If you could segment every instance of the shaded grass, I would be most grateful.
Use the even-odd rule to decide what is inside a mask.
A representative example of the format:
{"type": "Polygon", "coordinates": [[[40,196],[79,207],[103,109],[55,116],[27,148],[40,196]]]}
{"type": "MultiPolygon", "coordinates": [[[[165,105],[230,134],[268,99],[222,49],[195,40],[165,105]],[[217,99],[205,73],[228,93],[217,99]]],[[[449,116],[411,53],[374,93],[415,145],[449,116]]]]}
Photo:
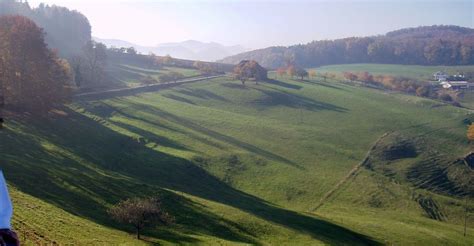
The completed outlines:
{"type": "MultiPolygon", "coordinates": [[[[119,242],[120,230],[130,230],[112,223],[105,212],[109,206],[126,197],[159,194],[167,198],[169,208],[177,217],[177,224],[169,228],[151,229],[146,234],[150,243],[201,244],[237,243],[258,244],[359,244],[437,242],[436,234],[420,234],[416,240],[400,237],[405,232],[415,238],[414,225],[422,225],[416,231],[446,231],[445,243],[452,244],[465,241],[457,232],[462,211],[446,202],[440,205],[449,212],[445,225],[425,218],[422,210],[406,191],[408,184],[387,184],[384,178],[375,178],[366,174],[349,184],[316,215],[305,213],[362,159],[373,141],[385,132],[411,128],[409,135],[426,135],[424,144],[444,153],[448,158],[454,158],[468,150],[469,146],[464,140],[465,126],[462,122],[468,111],[452,107],[432,107],[436,102],[425,99],[328,82],[281,80],[266,84],[241,86],[239,82],[217,79],[152,93],[94,101],[77,102],[66,109],[67,117],[30,119],[18,116],[9,122],[0,142],[2,160],[7,160],[2,167],[8,175],[9,182],[19,190],[100,227],[107,227],[117,238],[111,236],[110,243],[119,242]],[[347,218],[346,222],[338,222],[339,218],[347,218]]],[[[62,242],[81,242],[80,234],[62,242]]],[[[68,230],[74,231],[73,222],[67,222],[68,230]]],[[[52,218],[67,216],[57,212],[52,218]]]]}

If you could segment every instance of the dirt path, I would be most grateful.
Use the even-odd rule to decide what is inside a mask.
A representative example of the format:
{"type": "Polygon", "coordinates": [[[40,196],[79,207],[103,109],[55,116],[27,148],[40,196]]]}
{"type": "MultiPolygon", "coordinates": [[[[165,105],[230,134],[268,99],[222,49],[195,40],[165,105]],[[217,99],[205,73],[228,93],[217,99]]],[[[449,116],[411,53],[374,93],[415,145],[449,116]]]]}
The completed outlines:
{"type": "Polygon", "coordinates": [[[163,84],[156,84],[136,87],[130,88],[124,88],[101,91],[82,93],[74,95],[73,98],[77,100],[95,100],[119,96],[127,96],[142,93],[155,91],[168,88],[173,87],[184,84],[207,80],[222,77],[227,75],[215,75],[217,76],[200,77],[196,78],[192,78],[180,80],[176,82],[163,84]]]}
{"type": "Polygon", "coordinates": [[[352,178],[356,176],[361,167],[365,165],[368,160],[371,153],[376,147],[381,140],[386,137],[390,134],[390,132],[386,132],[388,133],[385,133],[375,141],[375,142],[366,154],[363,160],[359,163],[342,179],[330,190],[322,197],[317,205],[313,208],[308,211],[312,212],[316,212],[319,208],[323,206],[328,199],[334,194],[347,182],[352,178]]]}

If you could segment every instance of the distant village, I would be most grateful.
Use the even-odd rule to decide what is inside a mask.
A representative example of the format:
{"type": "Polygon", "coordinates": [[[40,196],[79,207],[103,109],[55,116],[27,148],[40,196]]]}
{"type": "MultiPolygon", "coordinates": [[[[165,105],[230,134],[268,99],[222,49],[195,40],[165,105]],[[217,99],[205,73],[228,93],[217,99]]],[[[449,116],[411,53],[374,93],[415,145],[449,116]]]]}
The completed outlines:
{"type": "Polygon", "coordinates": [[[457,91],[474,91],[474,82],[469,80],[473,78],[468,78],[465,74],[459,73],[452,75],[442,71],[437,72],[433,74],[433,79],[439,83],[438,85],[443,88],[446,89],[457,91]]]}

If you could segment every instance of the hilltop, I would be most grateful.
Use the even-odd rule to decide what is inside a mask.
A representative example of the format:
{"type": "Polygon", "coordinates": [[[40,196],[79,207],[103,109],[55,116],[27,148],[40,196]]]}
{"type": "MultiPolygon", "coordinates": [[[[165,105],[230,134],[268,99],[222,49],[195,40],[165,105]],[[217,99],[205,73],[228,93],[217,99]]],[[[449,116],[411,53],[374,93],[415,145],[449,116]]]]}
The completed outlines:
{"type": "Polygon", "coordinates": [[[244,59],[252,59],[269,68],[278,68],[292,63],[304,67],[314,67],[323,65],[357,63],[380,63],[420,65],[461,65],[474,64],[474,29],[456,26],[424,26],[426,27],[408,28],[390,32],[385,35],[365,37],[355,37],[333,40],[314,41],[304,45],[297,45],[286,47],[271,47],[248,52],[225,58],[220,62],[235,64],[244,59]]]}

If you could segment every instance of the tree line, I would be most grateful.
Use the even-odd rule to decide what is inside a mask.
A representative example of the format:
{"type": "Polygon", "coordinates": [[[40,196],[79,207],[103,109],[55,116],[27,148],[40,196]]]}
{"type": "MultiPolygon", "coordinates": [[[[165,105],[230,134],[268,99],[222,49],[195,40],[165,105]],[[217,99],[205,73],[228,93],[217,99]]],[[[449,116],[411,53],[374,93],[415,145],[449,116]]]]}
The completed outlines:
{"type": "Polygon", "coordinates": [[[54,5],[52,6],[41,4],[36,8],[31,8],[27,1],[15,0],[0,0],[0,16],[13,15],[21,15],[27,17],[35,22],[38,26],[44,30],[46,34],[44,38],[49,47],[57,50],[60,55],[68,58],[72,56],[91,40],[91,26],[87,18],[82,14],[76,11],[54,5]]]}
{"type": "Polygon", "coordinates": [[[373,75],[368,72],[361,72],[357,73],[349,72],[344,72],[343,77],[346,81],[353,82],[357,81],[367,86],[379,88],[411,94],[421,97],[424,97],[434,99],[438,99],[456,106],[460,106],[459,102],[456,101],[456,94],[448,91],[443,90],[439,90],[434,86],[428,83],[417,80],[416,79],[392,76],[388,75],[373,75]]]}
{"type": "Polygon", "coordinates": [[[0,18],[0,102],[1,106],[7,106],[33,112],[45,110],[49,109],[52,105],[66,101],[69,97],[71,90],[72,69],[67,61],[58,57],[56,53],[48,48],[45,42],[43,31],[31,20],[22,16],[4,16],[0,18]]]}
{"type": "Polygon", "coordinates": [[[430,26],[424,27],[403,29],[379,36],[365,37],[356,37],[333,40],[314,41],[304,45],[296,45],[288,47],[272,47],[248,52],[223,59],[222,62],[236,64],[244,59],[255,60],[265,67],[274,68],[287,66],[292,64],[303,67],[314,67],[323,65],[357,63],[375,63],[433,65],[461,65],[474,64],[474,29],[452,26],[430,26]]]}

